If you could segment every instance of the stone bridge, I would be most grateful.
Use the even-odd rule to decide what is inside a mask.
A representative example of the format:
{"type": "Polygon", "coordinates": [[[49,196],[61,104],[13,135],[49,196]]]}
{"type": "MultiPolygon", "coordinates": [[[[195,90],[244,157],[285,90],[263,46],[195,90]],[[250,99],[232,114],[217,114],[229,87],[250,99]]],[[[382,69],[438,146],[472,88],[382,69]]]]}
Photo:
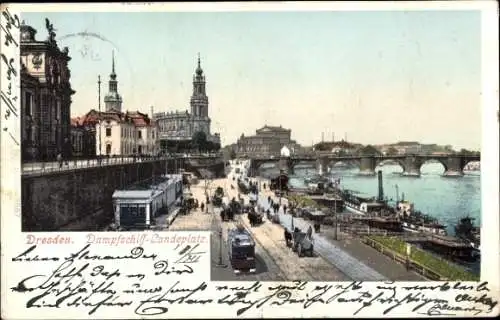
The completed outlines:
{"type": "Polygon", "coordinates": [[[276,162],[279,168],[293,173],[294,168],[297,164],[310,162],[315,163],[317,169],[326,170],[329,166],[338,162],[353,162],[358,164],[361,175],[374,175],[376,167],[381,163],[385,161],[390,160],[397,162],[403,169],[403,176],[419,177],[421,166],[426,162],[430,160],[435,160],[442,164],[445,170],[442,176],[463,176],[463,169],[470,161],[480,161],[480,155],[463,155],[459,154],[437,155],[404,155],[382,156],[346,156],[324,155],[319,154],[315,156],[272,157],[267,157],[251,158],[251,172],[256,172],[262,164],[276,162]]]}

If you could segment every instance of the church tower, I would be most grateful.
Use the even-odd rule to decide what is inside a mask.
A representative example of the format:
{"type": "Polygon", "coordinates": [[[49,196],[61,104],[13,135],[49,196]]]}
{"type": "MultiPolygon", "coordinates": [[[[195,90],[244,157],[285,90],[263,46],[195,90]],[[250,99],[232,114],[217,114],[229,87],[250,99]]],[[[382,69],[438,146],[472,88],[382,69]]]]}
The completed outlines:
{"type": "Polygon", "coordinates": [[[115,72],[115,67],[114,52],[113,50],[112,57],[112,71],[110,75],[109,85],[109,89],[108,93],[104,99],[106,113],[112,109],[121,112],[122,102],[122,97],[118,93],[117,89],[117,85],[118,81],[116,80],[117,76],[115,72]]]}
{"type": "Polygon", "coordinates": [[[206,94],[205,87],[206,83],[205,78],[203,71],[201,67],[201,63],[199,53],[198,55],[198,64],[193,77],[193,93],[191,97],[190,103],[191,107],[191,115],[197,118],[204,118],[208,119],[208,98],[206,94]]]}
{"type": "Polygon", "coordinates": [[[205,77],[203,71],[201,67],[200,55],[198,53],[198,62],[193,79],[193,93],[191,97],[190,103],[191,107],[192,127],[192,132],[203,131],[207,136],[210,136],[210,125],[211,121],[208,115],[208,98],[206,94],[206,84],[205,77]]]}

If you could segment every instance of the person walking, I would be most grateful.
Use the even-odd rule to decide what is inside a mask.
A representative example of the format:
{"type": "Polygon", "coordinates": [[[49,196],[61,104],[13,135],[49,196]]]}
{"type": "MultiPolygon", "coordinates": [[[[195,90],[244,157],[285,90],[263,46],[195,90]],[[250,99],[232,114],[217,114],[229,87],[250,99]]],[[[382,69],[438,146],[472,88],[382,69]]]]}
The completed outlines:
{"type": "Polygon", "coordinates": [[[60,170],[61,169],[63,164],[62,154],[60,153],[58,153],[56,158],[59,165],[60,170]]]}
{"type": "Polygon", "coordinates": [[[64,160],[66,166],[70,166],[69,165],[68,161],[72,154],[72,146],[68,138],[65,138],[63,144],[63,152],[62,156],[64,160]]]}

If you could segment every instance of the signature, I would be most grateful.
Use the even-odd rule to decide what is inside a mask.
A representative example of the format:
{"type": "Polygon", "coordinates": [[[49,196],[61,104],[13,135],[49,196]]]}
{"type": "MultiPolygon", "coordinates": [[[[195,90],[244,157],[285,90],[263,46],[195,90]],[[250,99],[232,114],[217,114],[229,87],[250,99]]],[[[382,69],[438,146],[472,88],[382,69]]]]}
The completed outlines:
{"type": "MultiPolygon", "coordinates": [[[[13,96],[12,89],[12,82],[15,81],[18,76],[18,71],[15,66],[16,57],[7,56],[2,52],[1,58],[5,66],[2,70],[6,69],[5,76],[5,82],[8,83],[6,91],[1,90],[1,100],[7,107],[3,116],[4,120],[9,120],[13,116],[18,117],[18,110],[16,105],[18,101],[18,96],[13,96]]],[[[1,22],[0,26],[3,32],[4,38],[4,45],[8,47],[13,44],[17,49],[20,45],[16,40],[18,37],[20,26],[19,19],[16,14],[12,15],[6,7],[2,12],[1,17],[1,22]],[[17,31],[17,33],[13,33],[13,31],[17,31]]],[[[19,145],[19,143],[10,130],[5,121],[2,131],[7,132],[16,145],[19,145]]],[[[4,76],[4,72],[2,72],[2,77],[4,76]]]]}

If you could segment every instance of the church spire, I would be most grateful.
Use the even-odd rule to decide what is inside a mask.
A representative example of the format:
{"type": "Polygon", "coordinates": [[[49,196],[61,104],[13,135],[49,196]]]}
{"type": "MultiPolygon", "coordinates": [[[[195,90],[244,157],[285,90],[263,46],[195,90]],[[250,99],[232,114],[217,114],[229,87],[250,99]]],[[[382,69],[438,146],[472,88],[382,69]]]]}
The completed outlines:
{"type": "MultiPolygon", "coordinates": [[[[197,67],[195,72],[198,77],[201,77],[203,75],[203,71],[201,67],[201,62],[200,53],[198,53],[198,62],[197,67]]],[[[201,79],[202,78],[198,79],[201,80],[201,79]]]]}
{"type": "Polygon", "coordinates": [[[114,51],[113,49],[112,54],[112,74],[111,72],[110,77],[114,80],[116,79],[115,66],[114,51]]]}
{"type": "Polygon", "coordinates": [[[117,85],[118,81],[116,80],[117,76],[115,72],[115,68],[114,49],[112,52],[112,70],[108,84],[109,84],[109,89],[108,93],[105,97],[104,99],[106,106],[106,111],[114,110],[121,111],[122,99],[118,92],[117,85]]]}

